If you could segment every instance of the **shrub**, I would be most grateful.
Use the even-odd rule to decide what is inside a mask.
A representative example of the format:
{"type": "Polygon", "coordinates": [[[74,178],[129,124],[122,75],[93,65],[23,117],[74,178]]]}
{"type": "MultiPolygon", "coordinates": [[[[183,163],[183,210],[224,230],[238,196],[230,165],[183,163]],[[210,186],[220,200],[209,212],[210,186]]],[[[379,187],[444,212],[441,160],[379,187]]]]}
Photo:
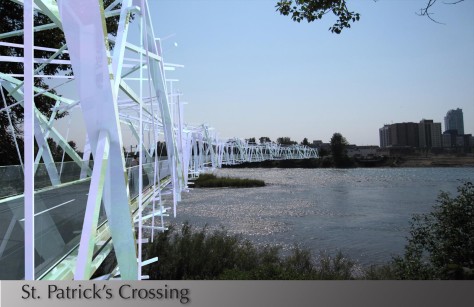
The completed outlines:
{"type": "Polygon", "coordinates": [[[258,248],[247,240],[243,240],[240,236],[230,235],[223,229],[209,233],[206,228],[195,232],[189,224],[185,223],[179,232],[173,227],[155,237],[154,242],[150,244],[146,254],[149,259],[158,255],[159,261],[148,266],[148,274],[151,279],[173,280],[190,279],[207,279],[270,280],[274,279],[281,280],[304,279],[350,279],[353,263],[339,254],[334,258],[324,255],[320,258],[319,266],[314,262],[309,251],[295,246],[286,258],[281,256],[279,247],[269,246],[258,248]]]}
{"type": "Polygon", "coordinates": [[[395,258],[393,262],[395,273],[399,279],[474,279],[474,188],[472,182],[466,182],[458,188],[458,195],[452,199],[448,193],[442,192],[438,197],[437,203],[431,213],[416,215],[412,219],[410,229],[410,236],[403,256],[395,258]]]}
{"type": "Polygon", "coordinates": [[[194,182],[194,186],[198,188],[203,187],[258,187],[265,186],[264,181],[252,179],[229,178],[229,177],[224,178],[218,177],[212,174],[201,174],[194,182]]]}

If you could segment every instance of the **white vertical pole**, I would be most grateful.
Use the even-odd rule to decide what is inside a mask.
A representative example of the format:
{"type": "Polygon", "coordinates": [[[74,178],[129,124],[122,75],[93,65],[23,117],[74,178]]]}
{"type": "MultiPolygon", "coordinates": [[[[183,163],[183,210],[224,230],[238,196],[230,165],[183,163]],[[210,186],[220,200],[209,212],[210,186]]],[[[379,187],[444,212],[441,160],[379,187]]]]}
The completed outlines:
{"type": "Polygon", "coordinates": [[[24,157],[25,161],[24,176],[24,210],[25,226],[24,230],[25,244],[25,280],[35,280],[35,244],[34,231],[35,227],[34,222],[34,137],[33,133],[34,129],[34,103],[33,98],[34,71],[33,60],[34,56],[33,52],[34,40],[33,26],[34,28],[33,13],[33,0],[25,0],[24,3],[24,157]]]}
{"type": "MultiPolygon", "coordinates": [[[[176,218],[177,202],[178,198],[177,193],[178,195],[177,188],[178,186],[177,171],[176,154],[180,154],[179,153],[175,153],[172,158],[174,158],[170,161],[172,164],[172,177],[173,185],[172,183],[173,193],[173,217],[176,218]]],[[[173,118],[174,120],[175,114],[174,110],[175,108],[174,102],[173,87],[173,82],[170,82],[170,91],[168,95],[169,99],[171,118],[173,118]]],[[[171,130],[174,138],[176,135],[174,132],[174,125],[171,125],[171,130]]]]}
{"type": "MultiPolygon", "coordinates": [[[[142,216],[143,186],[143,156],[144,158],[143,152],[144,148],[143,143],[143,67],[141,64],[140,69],[140,74],[139,93],[140,97],[139,112],[139,149],[140,147],[139,156],[139,179],[138,212],[138,267],[138,280],[141,280],[142,276],[142,216]]],[[[144,1],[142,0],[141,3],[142,14],[140,17],[140,47],[143,48],[143,30],[144,22],[143,24],[144,16],[144,1]]],[[[143,63],[143,53],[140,53],[140,63],[143,63]]]]}

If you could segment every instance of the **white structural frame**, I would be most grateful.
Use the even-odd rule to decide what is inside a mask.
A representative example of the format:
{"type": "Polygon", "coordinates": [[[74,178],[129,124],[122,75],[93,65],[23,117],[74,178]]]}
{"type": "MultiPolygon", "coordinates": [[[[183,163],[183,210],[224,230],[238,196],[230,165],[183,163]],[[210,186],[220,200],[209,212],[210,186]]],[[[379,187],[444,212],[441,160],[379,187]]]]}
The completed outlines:
{"type": "Polygon", "coordinates": [[[2,112],[6,112],[11,124],[9,110],[14,106],[22,106],[24,110],[24,159],[20,158],[24,171],[24,223],[25,257],[24,261],[25,279],[89,279],[114,246],[118,267],[105,278],[146,279],[141,268],[159,259],[144,259],[143,245],[153,241],[155,232],[166,230],[164,216],[176,215],[181,193],[188,190],[189,179],[197,177],[201,173],[224,165],[278,159],[303,159],[317,157],[317,150],[302,145],[284,146],[273,143],[251,144],[241,139],[220,139],[215,130],[207,125],[192,126],[184,123],[184,103],[176,86],[177,79],[167,78],[166,72],[184,66],[165,62],[160,40],[155,36],[147,0],[116,0],[106,8],[101,0],[8,0],[24,6],[24,29],[0,34],[0,46],[24,49],[24,57],[0,55],[0,62],[24,62],[24,74],[7,74],[0,71],[0,90],[5,90],[15,103],[8,105],[4,96],[2,112]],[[47,141],[51,137],[81,170],[79,182],[90,181],[79,243],[72,252],[59,259],[47,270],[37,276],[36,272],[38,265],[35,261],[35,216],[39,214],[35,208],[35,176],[40,161],[44,163],[53,190],[65,185],[61,180],[63,162],[58,172],[47,141]],[[86,129],[84,136],[86,140],[83,157],[79,156],[54,126],[56,115],[76,108],[81,108],[86,129]],[[34,32],[57,28],[64,32],[66,43],[58,49],[34,45],[34,32]],[[130,166],[123,153],[122,128],[130,129],[137,142],[139,156],[138,165],[130,166]],[[48,118],[34,106],[37,96],[47,96],[56,102],[48,118]],[[49,76],[42,73],[46,65],[69,64],[71,74],[64,76],[49,76]],[[76,87],[78,98],[74,99],[51,93],[51,88],[60,91],[64,85],[70,83],[76,87]],[[67,78],[64,82],[49,88],[35,86],[35,79],[67,78]],[[51,20],[50,24],[34,26],[34,14],[44,14],[51,20]],[[106,22],[109,17],[116,17],[118,21],[116,36],[111,35],[106,22]],[[34,49],[52,53],[48,58],[34,58],[34,49]],[[9,43],[8,38],[24,35],[24,44],[9,43]],[[166,144],[166,160],[161,155],[158,140],[166,144]],[[100,207],[105,209],[106,221],[99,224],[100,207]],[[128,34],[131,26],[138,28],[138,39],[128,34]],[[171,193],[173,203],[168,205],[162,196],[171,193]],[[58,55],[67,54],[71,60],[58,60],[58,55]],[[34,149],[35,140],[39,149],[35,158],[34,149]],[[138,192],[131,182],[138,182],[138,192]]]}

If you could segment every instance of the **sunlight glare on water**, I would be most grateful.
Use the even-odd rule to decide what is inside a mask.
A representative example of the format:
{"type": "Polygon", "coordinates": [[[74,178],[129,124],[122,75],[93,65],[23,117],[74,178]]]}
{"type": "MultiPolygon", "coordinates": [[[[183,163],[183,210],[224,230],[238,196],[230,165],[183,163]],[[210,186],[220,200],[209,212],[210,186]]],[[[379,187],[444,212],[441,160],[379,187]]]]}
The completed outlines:
{"type": "Polygon", "coordinates": [[[416,213],[427,213],[435,205],[437,196],[441,190],[454,193],[463,180],[474,180],[473,168],[387,168],[367,169],[220,169],[214,172],[220,176],[260,179],[265,181],[266,187],[237,189],[221,188],[194,189],[189,193],[183,193],[183,201],[178,204],[178,218],[172,222],[178,225],[188,220],[193,226],[200,228],[206,225],[211,230],[223,227],[233,234],[238,234],[258,244],[269,244],[281,246],[284,251],[295,244],[311,249],[315,255],[322,251],[333,254],[339,250],[363,265],[386,262],[394,255],[400,254],[403,250],[411,216],[416,213]]]}

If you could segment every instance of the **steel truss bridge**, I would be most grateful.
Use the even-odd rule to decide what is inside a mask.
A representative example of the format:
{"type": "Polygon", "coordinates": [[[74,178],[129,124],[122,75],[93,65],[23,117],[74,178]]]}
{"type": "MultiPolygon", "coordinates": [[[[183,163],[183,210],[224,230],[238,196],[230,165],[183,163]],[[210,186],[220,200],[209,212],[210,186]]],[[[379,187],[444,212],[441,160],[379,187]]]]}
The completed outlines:
{"type": "Polygon", "coordinates": [[[189,190],[190,180],[203,172],[229,164],[268,160],[317,158],[316,150],[301,145],[283,146],[274,143],[252,144],[240,139],[219,139],[214,129],[206,125],[193,126],[185,123],[181,95],[173,86],[177,80],[166,77],[184,66],[164,61],[160,39],[155,36],[147,0],[114,0],[105,8],[102,0],[3,0],[23,5],[24,28],[7,32],[0,28],[0,46],[17,52],[0,55],[0,62],[24,64],[23,75],[0,72],[1,112],[12,122],[12,108],[20,106],[24,109],[23,137],[25,153],[22,157],[13,125],[9,130],[15,141],[21,165],[0,167],[0,279],[41,279],[48,280],[71,279],[81,280],[89,279],[113,248],[118,266],[101,278],[108,279],[118,278],[130,280],[146,279],[141,268],[159,259],[144,259],[142,246],[152,241],[155,233],[166,229],[165,217],[175,214],[182,193],[189,190]],[[68,143],[68,135],[62,135],[54,126],[56,116],[75,109],[81,109],[86,129],[84,155],[80,157],[68,143]],[[63,31],[67,43],[60,48],[34,45],[35,33],[57,28],[63,31]],[[123,129],[129,129],[138,143],[139,163],[135,166],[123,151],[123,129]],[[44,95],[56,102],[48,116],[38,110],[35,98],[44,95]],[[73,162],[54,161],[47,138],[51,138],[73,162]],[[68,73],[49,75],[44,72],[47,65],[69,65],[68,73]],[[74,84],[78,99],[56,94],[50,89],[61,91],[67,84],[74,84]],[[118,18],[118,29],[115,36],[109,32],[105,21],[110,18],[118,18]],[[35,26],[34,14],[46,15],[52,22],[35,26]],[[35,58],[34,50],[46,51],[51,56],[44,58],[35,58]],[[166,153],[160,153],[157,144],[160,139],[166,144],[166,153]],[[24,44],[12,43],[11,38],[24,36],[24,44]],[[51,86],[40,87],[34,82],[39,78],[51,86]],[[168,203],[162,197],[170,193],[168,203]],[[39,147],[35,155],[34,142],[39,147]]]}

